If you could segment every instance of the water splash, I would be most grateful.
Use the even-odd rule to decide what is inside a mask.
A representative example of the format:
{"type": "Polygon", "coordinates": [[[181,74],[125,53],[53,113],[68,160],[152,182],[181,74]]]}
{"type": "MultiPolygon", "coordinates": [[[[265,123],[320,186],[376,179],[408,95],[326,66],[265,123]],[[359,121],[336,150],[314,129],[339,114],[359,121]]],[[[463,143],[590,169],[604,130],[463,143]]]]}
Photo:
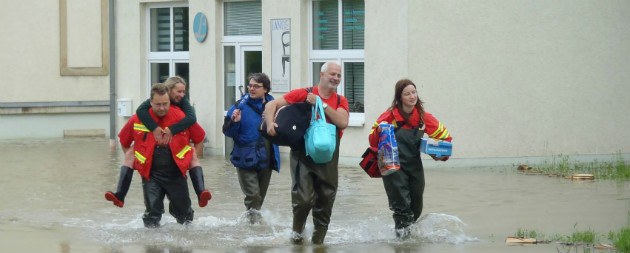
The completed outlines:
{"type": "MultiPolygon", "coordinates": [[[[476,238],[465,235],[464,227],[467,225],[457,217],[452,215],[436,213],[430,213],[421,218],[419,221],[411,226],[411,234],[408,240],[402,240],[396,237],[393,221],[389,218],[383,219],[377,216],[373,216],[366,220],[358,222],[351,226],[344,226],[340,228],[337,226],[330,226],[326,240],[327,244],[366,243],[387,243],[400,244],[418,242],[460,244],[471,242],[480,241],[476,238]]],[[[307,226],[305,232],[306,236],[312,231],[312,228],[307,226]]]]}
{"type": "Polygon", "coordinates": [[[429,242],[459,244],[469,242],[478,241],[478,238],[467,236],[464,231],[465,223],[461,221],[458,217],[446,214],[436,213],[429,213],[420,219],[417,223],[412,226],[412,230],[423,240],[429,242]]]}

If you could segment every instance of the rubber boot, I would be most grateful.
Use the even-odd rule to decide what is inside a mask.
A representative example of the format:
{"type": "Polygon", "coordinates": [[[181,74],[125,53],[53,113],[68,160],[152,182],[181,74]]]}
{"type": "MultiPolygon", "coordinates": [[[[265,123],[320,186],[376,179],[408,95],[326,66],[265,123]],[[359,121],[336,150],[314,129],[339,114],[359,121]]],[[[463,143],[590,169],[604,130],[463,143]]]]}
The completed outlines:
{"type": "Polygon", "coordinates": [[[124,200],[127,194],[132,180],[133,174],[133,169],[127,166],[122,165],[120,172],[119,180],[116,193],[109,191],[105,192],[105,199],[113,202],[113,204],[121,208],[124,206],[124,200]]]}
{"type": "Polygon", "coordinates": [[[211,193],[205,189],[205,186],[202,168],[203,167],[197,166],[189,169],[189,173],[192,184],[195,191],[198,197],[198,203],[200,207],[205,207],[208,203],[208,202],[212,197],[211,193]]]}
{"type": "Polygon", "coordinates": [[[260,224],[260,223],[262,220],[262,215],[260,211],[260,210],[253,209],[249,209],[247,212],[248,219],[251,225],[252,224],[260,224]]]}
{"type": "Polygon", "coordinates": [[[291,235],[291,242],[295,245],[301,245],[305,242],[304,241],[302,234],[295,231],[293,231],[291,235]]]}
{"type": "Polygon", "coordinates": [[[313,231],[313,235],[311,238],[311,242],[314,244],[323,244],[324,242],[324,238],[326,238],[326,232],[328,232],[328,227],[316,226],[315,227],[313,231]]]}
{"type": "Polygon", "coordinates": [[[411,233],[411,229],[410,227],[413,222],[412,221],[412,217],[402,216],[396,216],[395,218],[394,216],[395,226],[395,231],[397,238],[404,240],[408,239],[411,233]]]}

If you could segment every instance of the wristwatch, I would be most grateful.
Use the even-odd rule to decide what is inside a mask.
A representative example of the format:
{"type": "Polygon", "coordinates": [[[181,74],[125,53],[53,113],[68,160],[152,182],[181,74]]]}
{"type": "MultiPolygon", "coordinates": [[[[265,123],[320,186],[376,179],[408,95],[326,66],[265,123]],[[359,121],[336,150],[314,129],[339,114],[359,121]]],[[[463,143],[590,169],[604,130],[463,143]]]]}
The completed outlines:
{"type": "Polygon", "coordinates": [[[323,103],[323,109],[326,109],[328,106],[328,104],[324,102],[323,103]]]}

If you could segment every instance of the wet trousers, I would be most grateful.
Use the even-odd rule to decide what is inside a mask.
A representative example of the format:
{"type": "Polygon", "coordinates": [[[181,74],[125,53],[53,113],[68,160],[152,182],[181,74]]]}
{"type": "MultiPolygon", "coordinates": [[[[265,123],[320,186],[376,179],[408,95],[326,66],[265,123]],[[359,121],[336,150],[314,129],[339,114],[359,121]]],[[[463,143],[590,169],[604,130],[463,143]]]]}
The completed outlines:
{"type": "Polygon", "coordinates": [[[312,243],[319,244],[323,243],[327,231],[338,186],[338,182],[339,138],[337,141],[337,148],[330,162],[323,164],[315,164],[311,158],[306,156],[305,150],[301,149],[291,149],[290,156],[290,165],[292,180],[291,196],[293,211],[293,232],[301,238],[309,212],[312,210],[314,229],[312,239],[312,243]]]}
{"type": "Polygon", "coordinates": [[[145,205],[146,209],[142,218],[144,223],[145,227],[159,227],[159,223],[164,212],[164,197],[169,198],[169,213],[176,219],[178,223],[182,224],[193,221],[194,211],[192,210],[187,181],[173,160],[170,149],[162,147],[160,148],[156,147],[153,158],[153,162],[149,179],[142,178],[142,185],[145,205]]]}
{"type": "Polygon", "coordinates": [[[418,167],[406,168],[401,166],[401,168],[398,172],[382,177],[387,196],[388,195],[389,209],[393,211],[393,217],[396,229],[400,229],[405,228],[417,221],[421,214],[423,207],[423,193],[425,185],[424,173],[422,166],[418,167]]]}
{"type": "Polygon", "coordinates": [[[238,179],[242,191],[245,196],[244,200],[244,204],[247,210],[260,210],[264,201],[269,185],[272,172],[272,169],[268,168],[264,168],[259,170],[251,169],[245,169],[237,168],[238,179]]]}

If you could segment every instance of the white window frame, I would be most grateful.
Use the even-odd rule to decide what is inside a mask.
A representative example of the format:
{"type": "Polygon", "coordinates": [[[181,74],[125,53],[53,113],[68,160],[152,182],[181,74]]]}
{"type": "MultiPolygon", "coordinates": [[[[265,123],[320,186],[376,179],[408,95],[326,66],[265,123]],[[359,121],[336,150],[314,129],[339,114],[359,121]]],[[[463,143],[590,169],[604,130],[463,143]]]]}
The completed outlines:
{"type": "MultiPolygon", "coordinates": [[[[343,17],[342,0],[338,0],[338,15],[339,19],[338,26],[339,31],[338,50],[313,50],[313,4],[314,0],[309,0],[308,11],[308,28],[309,65],[308,69],[309,77],[309,82],[313,80],[314,75],[319,75],[319,72],[313,74],[313,63],[318,62],[336,61],[341,65],[342,71],[342,76],[337,91],[339,94],[344,95],[345,91],[345,76],[344,63],[349,62],[365,62],[364,50],[354,49],[343,49],[343,33],[342,35],[343,17]]],[[[350,112],[348,126],[363,126],[365,123],[365,113],[350,112]]],[[[364,96],[364,105],[367,103],[364,96]]]]}
{"type": "Polygon", "coordinates": [[[146,17],[145,23],[146,27],[146,45],[145,43],[147,59],[146,71],[147,79],[147,97],[149,97],[152,83],[151,82],[151,64],[156,63],[169,63],[169,76],[175,76],[175,63],[189,63],[190,60],[189,51],[151,52],[151,9],[160,8],[170,8],[170,45],[171,51],[174,47],[174,27],[173,8],[186,7],[190,8],[186,3],[158,3],[147,5],[145,9],[146,17]]]}
{"type": "MultiPolygon", "coordinates": [[[[242,73],[244,72],[243,68],[244,54],[245,51],[263,51],[262,42],[263,41],[259,41],[255,43],[249,42],[228,42],[222,43],[222,50],[223,60],[221,66],[221,73],[225,73],[225,67],[223,64],[225,61],[224,47],[228,46],[233,46],[235,49],[235,73],[242,73]]],[[[245,83],[241,75],[235,75],[235,83],[237,91],[238,91],[239,84],[245,83]]],[[[244,94],[240,94],[236,91],[235,95],[235,99],[238,100],[244,94]]],[[[243,91],[247,92],[246,87],[243,87],[243,91]]],[[[224,113],[225,114],[229,108],[225,108],[224,113]]],[[[223,79],[228,78],[224,76],[223,79]]]]}

